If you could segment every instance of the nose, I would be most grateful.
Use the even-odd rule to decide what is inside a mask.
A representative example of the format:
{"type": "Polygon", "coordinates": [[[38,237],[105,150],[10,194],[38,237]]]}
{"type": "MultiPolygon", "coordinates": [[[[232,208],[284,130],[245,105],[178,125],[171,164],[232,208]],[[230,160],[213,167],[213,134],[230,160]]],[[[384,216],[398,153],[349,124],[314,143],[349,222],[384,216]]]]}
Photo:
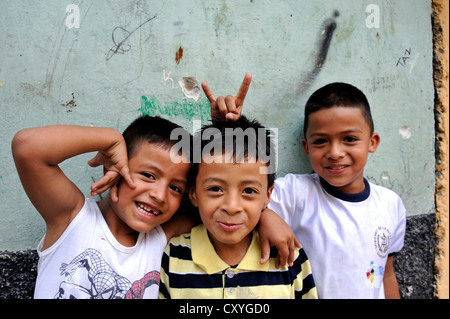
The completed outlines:
{"type": "Polygon", "coordinates": [[[164,202],[166,198],[168,186],[164,185],[165,184],[161,182],[158,182],[154,183],[148,193],[150,197],[154,200],[158,202],[164,202]]]}
{"type": "Polygon", "coordinates": [[[240,196],[239,192],[235,191],[234,192],[230,192],[225,196],[223,201],[222,208],[227,214],[232,215],[233,215],[242,211],[242,205],[240,196]]]}
{"type": "Polygon", "coordinates": [[[329,149],[327,153],[328,158],[335,160],[339,159],[343,157],[344,157],[345,153],[343,146],[342,147],[341,143],[335,142],[331,142],[333,143],[330,143],[329,149]]]}

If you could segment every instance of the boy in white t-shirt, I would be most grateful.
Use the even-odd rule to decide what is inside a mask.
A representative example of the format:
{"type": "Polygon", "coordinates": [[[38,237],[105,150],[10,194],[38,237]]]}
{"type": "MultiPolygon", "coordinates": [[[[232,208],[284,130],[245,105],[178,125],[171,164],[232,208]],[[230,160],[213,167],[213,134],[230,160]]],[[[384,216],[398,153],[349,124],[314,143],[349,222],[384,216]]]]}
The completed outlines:
{"type": "Polygon", "coordinates": [[[186,187],[190,166],[188,162],[174,163],[170,161],[170,148],[176,141],[169,140],[170,132],[179,126],[162,118],[145,116],[137,119],[122,134],[113,129],[102,127],[88,127],[68,125],[58,125],[25,129],[17,133],[12,142],[12,151],[21,182],[29,198],[46,223],[46,232],[38,247],[39,262],[34,298],[93,298],[97,299],[156,298],[159,286],[160,258],[168,238],[189,230],[194,224],[187,219],[182,223],[174,221],[167,223],[178,209],[186,187]],[[76,155],[97,151],[97,155],[87,163],[92,166],[104,165],[105,175],[91,186],[91,195],[95,196],[111,188],[107,196],[98,204],[94,199],[86,198],[76,185],[70,181],[59,166],[61,162],[76,155]]]}
{"type": "MultiPolygon", "coordinates": [[[[403,248],[406,223],[405,209],[399,196],[390,190],[367,181],[362,175],[369,153],[374,153],[380,142],[380,136],[375,132],[368,101],[364,94],[353,86],[343,83],[332,83],[321,88],[311,95],[305,106],[303,149],[310,160],[314,174],[290,174],[276,180],[274,189],[268,207],[278,213],[291,227],[308,254],[314,272],[319,298],[400,298],[398,285],[393,266],[393,255],[403,248]]],[[[240,115],[242,104],[231,96],[217,98],[221,105],[217,107],[223,114],[232,113],[229,118],[240,115]]],[[[214,97],[206,84],[202,84],[207,96],[214,97]]]]}

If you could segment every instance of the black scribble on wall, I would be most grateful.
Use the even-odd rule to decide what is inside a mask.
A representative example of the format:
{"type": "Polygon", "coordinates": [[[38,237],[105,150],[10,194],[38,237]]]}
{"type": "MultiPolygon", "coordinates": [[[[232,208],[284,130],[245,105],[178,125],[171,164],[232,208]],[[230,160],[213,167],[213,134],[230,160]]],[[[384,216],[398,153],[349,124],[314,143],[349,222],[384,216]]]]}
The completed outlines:
{"type": "Polygon", "coordinates": [[[332,17],[324,21],[321,29],[320,27],[320,34],[317,43],[317,50],[314,56],[313,60],[313,64],[308,67],[304,77],[302,77],[300,85],[299,94],[304,93],[312,84],[322,69],[327,57],[331,42],[333,38],[334,32],[337,26],[336,19],[340,14],[338,10],[335,10],[332,17]]]}
{"type": "Polygon", "coordinates": [[[112,33],[112,40],[114,45],[108,52],[106,57],[106,61],[108,61],[116,54],[123,54],[131,50],[131,46],[125,43],[131,35],[143,26],[157,17],[156,15],[145,21],[132,31],[130,32],[124,28],[119,26],[115,27],[112,33]],[[123,39],[120,42],[119,39],[123,39]]]}
{"type": "Polygon", "coordinates": [[[398,59],[396,65],[397,66],[402,65],[400,66],[405,66],[408,59],[410,59],[411,52],[411,48],[407,49],[406,49],[403,56],[398,59]]]}

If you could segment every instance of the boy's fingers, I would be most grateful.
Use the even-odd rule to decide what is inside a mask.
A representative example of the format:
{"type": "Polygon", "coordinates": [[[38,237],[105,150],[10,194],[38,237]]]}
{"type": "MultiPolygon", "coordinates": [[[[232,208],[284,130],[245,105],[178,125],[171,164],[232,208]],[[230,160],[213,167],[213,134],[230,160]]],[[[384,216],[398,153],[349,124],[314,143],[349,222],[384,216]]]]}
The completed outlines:
{"type": "Polygon", "coordinates": [[[101,164],[99,160],[98,159],[98,153],[96,156],[89,160],[88,161],[88,165],[92,167],[96,167],[100,165],[101,164]]]}
{"type": "Polygon", "coordinates": [[[276,258],[275,265],[276,268],[280,268],[280,255],[278,254],[276,258]]]}
{"type": "Polygon", "coordinates": [[[278,267],[276,268],[283,267],[286,265],[287,258],[283,256],[280,255],[278,267]]]}
{"type": "Polygon", "coordinates": [[[294,237],[294,241],[295,245],[297,248],[301,248],[302,246],[300,242],[297,238],[298,237],[294,237]]]}
{"type": "Polygon", "coordinates": [[[240,116],[241,108],[235,103],[236,101],[235,97],[228,95],[225,99],[226,106],[227,110],[227,114],[225,115],[232,113],[230,114],[234,114],[238,119],[240,116]]]}
{"type": "Polygon", "coordinates": [[[131,188],[135,188],[136,186],[130,174],[128,167],[123,167],[121,170],[121,174],[129,186],[131,188]]]}
{"type": "Polygon", "coordinates": [[[96,182],[91,185],[91,196],[95,196],[104,192],[117,182],[117,181],[120,176],[117,172],[108,171],[105,175],[96,182]]]}
{"type": "Polygon", "coordinates": [[[247,73],[244,77],[243,81],[240,87],[236,96],[236,105],[238,106],[242,106],[247,93],[249,89],[250,84],[252,79],[252,75],[249,73],[247,73]]]}
{"type": "Polygon", "coordinates": [[[289,249],[287,248],[285,243],[284,243],[277,246],[276,247],[278,250],[279,262],[277,266],[277,268],[280,266],[285,266],[286,264],[287,259],[289,255],[289,249]]]}
{"type": "Polygon", "coordinates": [[[224,116],[229,112],[228,109],[226,102],[224,97],[220,96],[216,101],[216,106],[220,113],[221,114],[224,116]]]}
{"type": "Polygon", "coordinates": [[[226,120],[233,121],[237,120],[239,117],[238,115],[231,113],[227,113],[225,117],[226,120]]]}
{"type": "Polygon", "coordinates": [[[293,266],[293,264],[295,253],[295,241],[293,240],[290,241],[289,249],[288,264],[289,266],[293,266]]]}
{"type": "Polygon", "coordinates": [[[270,256],[270,244],[268,240],[266,239],[265,239],[261,241],[261,258],[260,263],[263,264],[267,262],[270,256]]]}
{"type": "Polygon", "coordinates": [[[201,85],[204,92],[206,96],[210,102],[211,103],[217,102],[216,101],[216,99],[206,82],[202,82],[201,85]]]}

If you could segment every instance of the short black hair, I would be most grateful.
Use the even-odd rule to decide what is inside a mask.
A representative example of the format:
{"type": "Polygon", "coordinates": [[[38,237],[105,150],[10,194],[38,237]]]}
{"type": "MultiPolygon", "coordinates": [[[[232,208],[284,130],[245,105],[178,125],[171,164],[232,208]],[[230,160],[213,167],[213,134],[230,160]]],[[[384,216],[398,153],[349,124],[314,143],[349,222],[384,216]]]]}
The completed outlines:
{"type": "MultiPolygon", "coordinates": [[[[248,120],[245,116],[241,116],[240,118],[234,121],[230,121],[213,118],[210,123],[203,126],[200,130],[195,133],[193,139],[195,144],[201,145],[201,154],[192,154],[198,158],[192,160],[190,181],[195,184],[195,179],[198,173],[198,167],[199,163],[198,156],[202,155],[204,150],[209,150],[210,155],[216,155],[213,151],[219,151],[223,154],[229,154],[235,163],[250,158],[263,163],[269,167],[273,165],[275,168],[276,160],[275,147],[273,141],[273,133],[268,129],[263,126],[256,120],[248,120]]],[[[275,171],[268,171],[268,185],[269,189],[274,183],[275,179],[275,171]]]]}
{"type": "Polygon", "coordinates": [[[362,91],[355,87],[349,84],[340,82],[335,82],[324,86],[313,93],[306,103],[304,113],[304,124],[303,131],[305,140],[306,138],[306,133],[309,123],[309,115],[322,109],[327,109],[335,106],[354,107],[361,109],[364,117],[370,129],[372,135],[374,131],[374,125],[368,100],[362,91]]]}
{"type": "Polygon", "coordinates": [[[171,133],[176,129],[180,129],[186,131],[186,133],[192,140],[192,136],[182,127],[164,118],[157,116],[141,115],[127,127],[123,133],[127,149],[128,157],[132,157],[142,142],[146,142],[158,144],[165,149],[169,149],[179,141],[182,136],[178,136],[176,135],[171,137],[171,133]]]}

